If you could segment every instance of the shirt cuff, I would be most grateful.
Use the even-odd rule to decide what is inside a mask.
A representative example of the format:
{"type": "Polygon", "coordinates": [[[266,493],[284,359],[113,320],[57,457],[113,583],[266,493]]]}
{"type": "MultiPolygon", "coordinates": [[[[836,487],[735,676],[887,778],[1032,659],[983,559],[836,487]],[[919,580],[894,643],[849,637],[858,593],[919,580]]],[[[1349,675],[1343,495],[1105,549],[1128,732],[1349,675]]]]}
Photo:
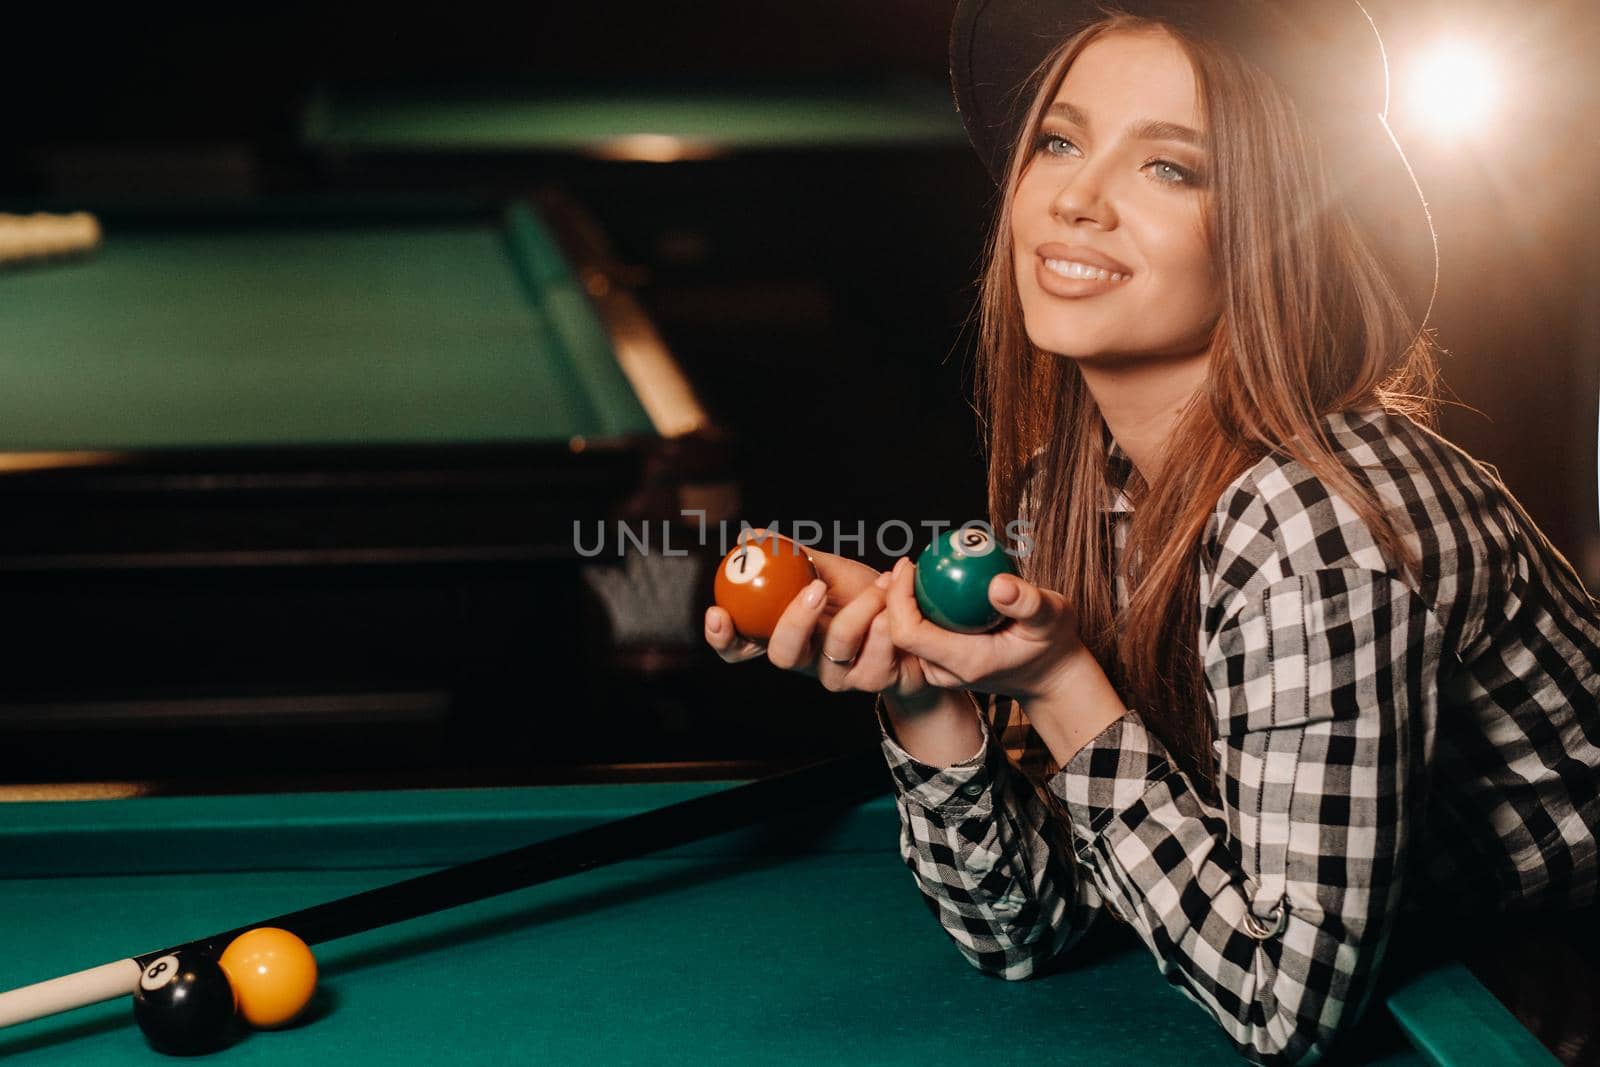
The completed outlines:
{"type": "Polygon", "coordinates": [[[1137,712],[1132,710],[1103,730],[1078,751],[1061,771],[1046,782],[1046,788],[1061,801],[1066,811],[1078,858],[1087,861],[1094,841],[1112,820],[1138,803],[1150,789],[1175,771],[1175,765],[1161,741],[1148,731],[1137,712]]]}
{"type": "Polygon", "coordinates": [[[992,729],[987,717],[974,708],[983,738],[978,750],[973,756],[945,768],[939,768],[915,759],[895,739],[881,696],[875,706],[884,751],[892,776],[901,795],[929,810],[951,817],[986,817],[992,813],[992,788],[1000,771],[995,765],[996,759],[1003,759],[1003,748],[992,738],[992,729]]]}

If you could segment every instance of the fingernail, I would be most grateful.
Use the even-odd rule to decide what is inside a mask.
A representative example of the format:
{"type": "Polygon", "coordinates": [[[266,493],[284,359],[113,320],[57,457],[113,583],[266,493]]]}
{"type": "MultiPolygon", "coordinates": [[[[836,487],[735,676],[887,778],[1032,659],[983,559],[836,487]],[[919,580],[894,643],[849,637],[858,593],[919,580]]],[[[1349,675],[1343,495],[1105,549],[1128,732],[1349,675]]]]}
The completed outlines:
{"type": "Polygon", "coordinates": [[[876,579],[874,585],[880,590],[888,588],[892,580],[892,576],[889,572],[885,572],[876,579]]]}
{"type": "Polygon", "coordinates": [[[822,579],[817,579],[808,586],[804,595],[803,602],[806,607],[813,608],[819,606],[826,591],[826,584],[822,579]]]}
{"type": "Polygon", "coordinates": [[[722,624],[720,618],[714,618],[708,622],[708,629],[713,633],[720,634],[722,631],[722,624]]]}
{"type": "Polygon", "coordinates": [[[993,595],[994,600],[999,603],[1008,604],[1016,601],[1020,593],[1020,588],[1014,580],[1001,580],[993,595]]]}

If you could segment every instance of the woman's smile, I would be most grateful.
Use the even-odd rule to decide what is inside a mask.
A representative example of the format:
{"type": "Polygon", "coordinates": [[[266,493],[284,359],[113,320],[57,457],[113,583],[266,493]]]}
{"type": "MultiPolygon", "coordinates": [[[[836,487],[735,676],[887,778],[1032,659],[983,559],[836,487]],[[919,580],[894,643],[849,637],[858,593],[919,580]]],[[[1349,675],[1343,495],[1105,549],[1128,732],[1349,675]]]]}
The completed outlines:
{"type": "Polygon", "coordinates": [[[1066,298],[1094,296],[1122,287],[1131,279],[1129,275],[1089,266],[1078,261],[1053,259],[1035,256],[1037,282],[1042,291],[1051,295],[1066,298]]]}

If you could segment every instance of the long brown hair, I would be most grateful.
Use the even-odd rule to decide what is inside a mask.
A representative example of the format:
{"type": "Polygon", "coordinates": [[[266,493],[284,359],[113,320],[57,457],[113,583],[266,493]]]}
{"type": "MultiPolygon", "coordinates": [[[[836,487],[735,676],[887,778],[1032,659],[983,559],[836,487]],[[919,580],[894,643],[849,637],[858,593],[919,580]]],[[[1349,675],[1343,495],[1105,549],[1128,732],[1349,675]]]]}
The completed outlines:
{"type": "Polygon", "coordinates": [[[1391,522],[1380,499],[1345,468],[1323,438],[1319,422],[1328,413],[1380,406],[1434,428],[1437,372],[1429,338],[1418,330],[1368,242],[1332,193],[1315,134],[1276,82],[1231,50],[1155,20],[1112,12],[1059,45],[1022,88],[1032,102],[1000,190],[979,284],[976,389],[989,454],[988,505],[997,529],[1016,518],[1027,519],[1034,546],[1021,562],[1025,577],[1063,594],[1079,613],[1082,637],[1129,707],[1136,710],[1205,793],[1215,794],[1213,715],[1194,635],[1199,633],[1198,578],[1202,532],[1227,485],[1269,452],[1288,455],[1310,469],[1359,513],[1389,560],[1415,575],[1417,559],[1391,522]],[[1166,464],[1150,485],[1135,470],[1126,486],[1135,511],[1124,555],[1129,601],[1124,617],[1117,617],[1110,528],[1100,510],[1107,500],[1103,419],[1074,361],[1036,349],[1026,334],[1014,268],[1009,210],[1043,116],[1074,58],[1095,38],[1114,31],[1166,31],[1183,47],[1193,66],[1207,133],[1211,200],[1203,223],[1221,287],[1222,312],[1212,335],[1206,385],[1180,413],[1165,448],[1185,462],[1166,464]]]}

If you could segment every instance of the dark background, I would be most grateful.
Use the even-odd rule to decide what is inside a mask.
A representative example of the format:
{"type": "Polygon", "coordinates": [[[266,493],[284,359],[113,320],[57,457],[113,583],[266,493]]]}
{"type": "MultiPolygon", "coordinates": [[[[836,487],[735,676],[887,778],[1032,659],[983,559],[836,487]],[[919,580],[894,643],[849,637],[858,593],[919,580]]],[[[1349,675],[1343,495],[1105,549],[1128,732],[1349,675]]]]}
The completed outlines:
{"type": "MultiPolygon", "coordinates": [[[[46,199],[243,200],[295,194],[442,190],[515,194],[554,184],[594,214],[637,279],[637,295],[723,425],[735,436],[745,515],[751,522],[957,520],[983,513],[982,465],[968,395],[969,315],[993,190],[964,145],[782,153],[674,164],[495,158],[440,164],[329,157],[299,143],[299,120],[318,84],[421,86],[488,80],[556,84],[837,84],[889,74],[944,80],[949,0],[668,5],[604,0],[580,4],[525,3],[509,10],[267,7],[232,13],[31,8],[8,15],[6,62],[1,67],[0,205],[46,199]]],[[[1433,322],[1442,345],[1443,433],[1497,470],[1593,590],[1600,582],[1596,495],[1596,397],[1600,390],[1600,317],[1596,311],[1594,179],[1600,144],[1585,124],[1600,92],[1585,66],[1600,44],[1600,15],[1591,3],[1503,4],[1382,0],[1368,5],[1389,43],[1391,63],[1445,34],[1484,41],[1504,63],[1507,88],[1499,114],[1469,142],[1431,143],[1416,116],[1396,115],[1439,231],[1444,270],[1433,322]]],[[[790,758],[876,734],[863,696],[835,697],[759,663],[729,669],[704,650],[694,671],[665,686],[614,690],[603,707],[562,707],[563,679],[543,679],[551,716],[585,716],[593,743],[574,747],[573,759],[597,762],[790,758]]],[[[411,739],[369,749],[362,770],[427,764],[426,745],[411,739]]],[[[65,763],[9,770],[13,780],[115,771],[65,763]]],[[[84,678],[111,689],[118,678],[87,659],[84,678]]],[[[488,757],[460,773],[516,775],[488,757]]]]}

